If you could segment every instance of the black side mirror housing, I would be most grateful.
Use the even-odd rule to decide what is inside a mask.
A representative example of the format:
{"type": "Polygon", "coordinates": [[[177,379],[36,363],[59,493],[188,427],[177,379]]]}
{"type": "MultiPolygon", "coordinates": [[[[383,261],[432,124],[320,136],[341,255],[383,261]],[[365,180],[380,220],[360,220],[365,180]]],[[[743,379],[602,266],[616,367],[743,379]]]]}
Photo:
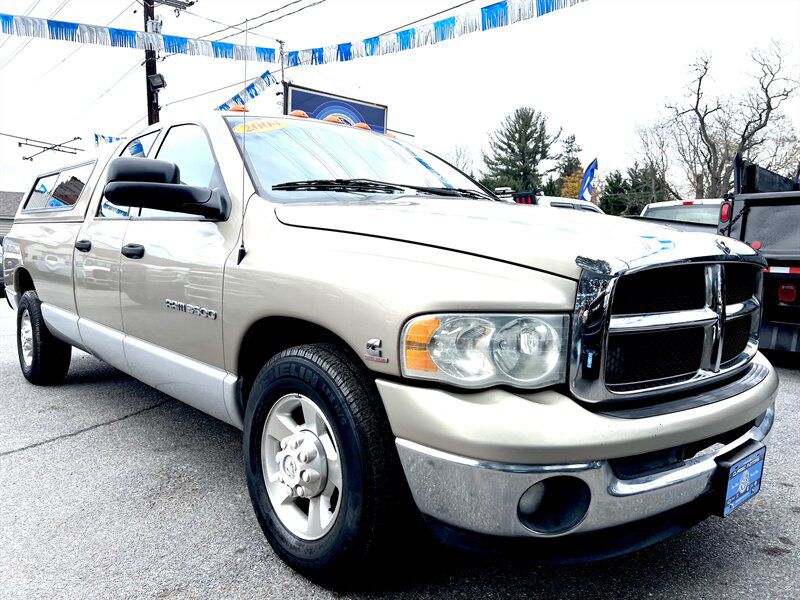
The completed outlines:
{"type": "Polygon", "coordinates": [[[230,202],[216,189],[191,186],[180,183],[180,172],[178,166],[171,162],[145,158],[120,157],[111,160],[107,173],[107,182],[103,193],[108,200],[116,205],[147,208],[200,216],[210,220],[226,220],[230,213],[230,202]]]}

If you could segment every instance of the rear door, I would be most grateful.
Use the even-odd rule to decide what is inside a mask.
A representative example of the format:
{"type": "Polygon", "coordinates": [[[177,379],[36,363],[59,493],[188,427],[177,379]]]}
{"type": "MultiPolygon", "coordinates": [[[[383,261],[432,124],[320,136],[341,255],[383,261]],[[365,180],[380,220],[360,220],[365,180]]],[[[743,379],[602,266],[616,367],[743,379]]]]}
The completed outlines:
{"type": "Polygon", "coordinates": [[[12,239],[18,248],[22,265],[30,272],[40,299],[45,304],[65,311],[71,315],[76,312],[73,288],[73,257],[74,243],[82,224],[91,188],[91,181],[96,164],[96,160],[39,176],[24,202],[14,226],[12,239]]]}
{"type": "MultiPolygon", "coordinates": [[[[81,318],[80,329],[85,345],[102,359],[120,369],[127,370],[122,344],[123,330],[120,302],[120,277],[121,249],[132,212],[130,207],[114,206],[103,197],[104,178],[98,182],[88,214],[75,242],[74,266],[75,298],[78,314],[81,318]]],[[[144,157],[159,133],[153,132],[130,141],[119,155],[144,157]]]]}

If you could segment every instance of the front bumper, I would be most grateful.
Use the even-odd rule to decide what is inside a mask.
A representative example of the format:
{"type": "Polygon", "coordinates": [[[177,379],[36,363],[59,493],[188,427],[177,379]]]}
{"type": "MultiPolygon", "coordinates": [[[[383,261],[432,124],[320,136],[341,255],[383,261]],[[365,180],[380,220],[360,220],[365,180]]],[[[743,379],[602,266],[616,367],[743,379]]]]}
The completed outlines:
{"type": "Polygon", "coordinates": [[[693,502],[711,493],[717,470],[717,458],[750,444],[767,442],[774,420],[774,405],[771,405],[751,429],[730,443],[685,461],[678,467],[633,479],[621,479],[616,476],[608,459],[582,463],[537,465],[502,463],[468,458],[434,449],[403,439],[396,439],[402,465],[416,503],[422,513],[450,526],[482,534],[507,537],[548,538],[597,531],[647,519],[693,502]],[[557,533],[546,533],[530,529],[520,520],[518,507],[521,496],[538,481],[557,476],[565,476],[579,479],[585,483],[591,494],[587,512],[575,526],[557,533]]]}

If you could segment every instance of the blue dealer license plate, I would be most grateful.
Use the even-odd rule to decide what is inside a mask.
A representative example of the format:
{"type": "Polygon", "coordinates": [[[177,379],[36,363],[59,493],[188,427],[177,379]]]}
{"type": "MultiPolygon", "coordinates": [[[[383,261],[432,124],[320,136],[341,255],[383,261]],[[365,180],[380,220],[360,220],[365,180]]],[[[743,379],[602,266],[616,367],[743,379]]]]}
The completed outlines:
{"type": "Polygon", "coordinates": [[[728,467],[727,485],[723,511],[723,516],[727,516],[755,495],[760,491],[766,447],[763,446],[728,467]]]}

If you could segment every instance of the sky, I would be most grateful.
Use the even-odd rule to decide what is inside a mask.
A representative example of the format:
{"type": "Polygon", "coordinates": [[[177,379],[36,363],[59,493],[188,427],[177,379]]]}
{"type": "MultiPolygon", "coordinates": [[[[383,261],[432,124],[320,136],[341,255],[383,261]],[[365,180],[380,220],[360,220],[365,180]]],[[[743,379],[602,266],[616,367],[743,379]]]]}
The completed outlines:
{"type": "MultiPolygon", "coordinates": [[[[554,128],[577,137],[584,165],[597,156],[601,175],[631,165],[637,153],[636,126],[656,120],[668,100],[680,98],[690,78],[689,64],[702,52],[712,55],[711,91],[725,96],[743,88],[753,70],[747,53],[777,40],[789,51],[788,61],[796,71],[800,62],[800,0],[588,0],[580,5],[519,23],[404,52],[341,63],[300,67],[287,71],[287,78],[298,84],[388,105],[388,127],[415,135],[412,141],[438,154],[450,154],[457,145],[467,147],[477,173],[481,170],[480,152],[504,116],[523,104],[544,112],[554,128]]],[[[0,132],[59,143],[80,136],[79,146],[92,149],[94,133],[129,136],[145,125],[145,80],[142,51],[0,35],[0,132]]],[[[329,0],[255,30],[260,35],[283,39],[287,48],[298,49],[366,38],[453,6],[458,0],[329,0]]],[[[241,84],[187,101],[182,99],[240,81],[264,71],[266,65],[188,56],[169,56],[157,64],[168,85],[160,95],[162,115],[213,108],[240,90],[241,84]]],[[[142,7],[133,0],[0,0],[0,13],[23,14],[32,6],[31,16],[104,25],[135,29],[142,29],[142,7]]],[[[210,20],[233,24],[285,4],[287,0],[199,0],[189,10],[197,16],[158,6],[155,12],[163,18],[163,33],[197,37],[221,28],[210,20]]],[[[37,150],[18,147],[16,141],[0,136],[0,190],[26,191],[35,175],[76,160],[75,156],[50,151],[30,161],[22,160],[37,150]]],[[[280,114],[279,98],[270,90],[249,103],[251,114],[280,114]]],[[[785,107],[796,128],[800,126],[800,93],[785,107]]],[[[452,15],[492,3],[484,0],[452,10],[452,15]]],[[[249,43],[274,47],[273,41],[250,34],[249,43]]],[[[303,0],[275,17],[317,0],[303,0]]],[[[244,35],[227,41],[244,42],[244,35]]]]}

